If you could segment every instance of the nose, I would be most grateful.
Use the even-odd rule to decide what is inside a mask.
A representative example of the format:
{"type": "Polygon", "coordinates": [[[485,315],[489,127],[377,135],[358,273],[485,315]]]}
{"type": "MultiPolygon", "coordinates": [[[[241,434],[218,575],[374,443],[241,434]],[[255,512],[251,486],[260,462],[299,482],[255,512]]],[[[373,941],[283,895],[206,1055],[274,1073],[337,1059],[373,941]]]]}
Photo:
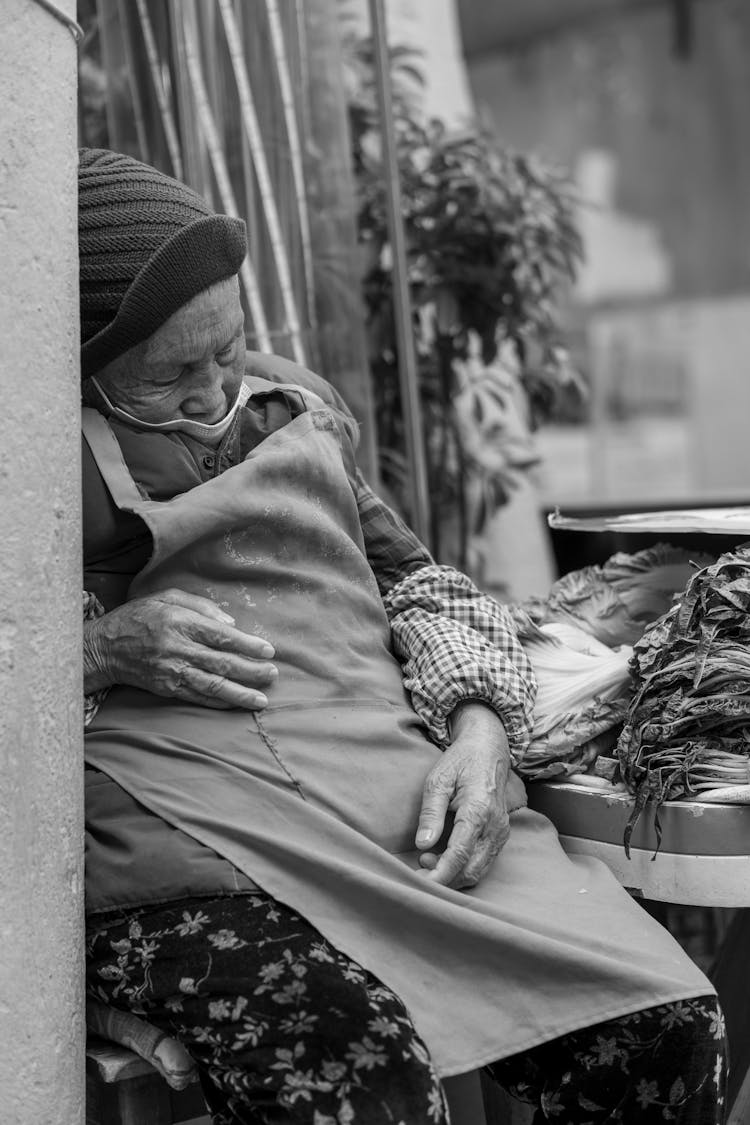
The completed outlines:
{"type": "Polygon", "coordinates": [[[191,381],[181,405],[184,416],[200,421],[211,423],[221,420],[227,412],[228,398],[225,383],[227,374],[226,369],[215,363],[209,363],[194,371],[191,381]]]}

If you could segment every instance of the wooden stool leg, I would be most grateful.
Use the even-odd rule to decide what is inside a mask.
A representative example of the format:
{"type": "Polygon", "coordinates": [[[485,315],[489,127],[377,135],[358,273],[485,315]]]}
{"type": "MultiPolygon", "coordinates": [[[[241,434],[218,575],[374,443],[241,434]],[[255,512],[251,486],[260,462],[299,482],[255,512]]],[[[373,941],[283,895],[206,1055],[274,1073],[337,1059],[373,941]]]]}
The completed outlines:
{"type": "Polygon", "coordinates": [[[479,1074],[476,1070],[468,1073],[444,1079],[443,1084],[450,1111],[450,1117],[452,1125],[487,1125],[484,1113],[483,1100],[479,1074]]]}
{"type": "Polygon", "coordinates": [[[118,1084],[117,1089],[118,1097],[119,1125],[171,1125],[172,1119],[169,1088],[159,1075],[145,1076],[128,1079],[118,1084]]]}
{"type": "Polygon", "coordinates": [[[87,1077],[86,1125],[171,1125],[174,1119],[172,1114],[169,1089],[165,1082],[155,1073],[151,1075],[135,1077],[115,1083],[98,1082],[91,1078],[87,1077]]]}

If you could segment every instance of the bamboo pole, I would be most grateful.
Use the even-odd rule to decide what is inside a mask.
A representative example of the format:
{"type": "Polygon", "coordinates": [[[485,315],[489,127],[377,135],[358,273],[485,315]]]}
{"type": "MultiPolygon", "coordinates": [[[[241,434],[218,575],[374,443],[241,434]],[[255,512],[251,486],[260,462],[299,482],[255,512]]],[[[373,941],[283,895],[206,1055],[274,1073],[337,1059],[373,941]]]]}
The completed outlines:
{"type": "Polygon", "coordinates": [[[141,27],[151,79],[164,130],[168,150],[174,176],[181,180],[183,176],[182,156],[173,111],[162,80],[161,64],[146,0],[136,0],[137,9],[141,27]]]}
{"type": "Polygon", "coordinates": [[[131,99],[134,122],[141,158],[145,163],[151,163],[152,159],[150,151],[149,139],[145,121],[142,96],[142,92],[137,81],[135,54],[133,48],[133,39],[132,28],[130,24],[130,11],[123,0],[117,0],[119,19],[122,30],[122,43],[125,61],[125,73],[131,99]]]}
{"type": "Polygon", "coordinates": [[[287,329],[291,339],[294,358],[299,364],[306,365],[306,360],[286,249],[283,238],[264,147],[246,68],[244,54],[231,0],[219,0],[219,6],[230,56],[237,86],[242,123],[250,150],[278,277],[287,329]]]}
{"type": "Polygon", "coordinates": [[[311,324],[315,327],[315,306],[311,243],[301,144],[287,56],[277,0],[265,0],[274,57],[276,64],[289,149],[298,215],[308,311],[311,324]]]}
{"type": "Polygon", "coordinates": [[[299,46],[299,75],[300,85],[303,95],[299,103],[303,137],[310,138],[310,120],[309,93],[311,89],[311,81],[307,40],[307,28],[305,16],[305,6],[303,0],[295,0],[295,17],[296,35],[299,46]]]}
{"type": "Polygon", "coordinates": [[[392,257],[392,285],[401,401],[404,417],[407,453],[410,469],[410,489],[412,497],[411,525],[422,542],[429,542],[429,492],[424,450],[415,344],[413,331],[405,236],[402,217],[400,182],[392,100],[386,18],[383,0],[369,0],[375,63],[375,73],[380,115],[388,226],[392,257]]]}
{"type": "Polygon", "coordinates": [[[169,28],[173,61],[172,69],[177,106],[179,127],[182,144],[183,170],[185,181],[195,190],[206,197],[209,203],[213,203],[208,177],[205,173],[200,141],[194,123],[193,100],[187,70],[184,25],[183,21],[184,13],[183,0],[168,0],[169,28]]]}
{"type": "Polygon", "coordinates": [[[134,126],[134,117],[130,94],[131,88],[125,75],[124,36],[117,0],[96,0],[103,66],[106,76],[107,90],[105,106],[109,146],[117,151],[142,158],[139,139],[134,126]]]}
{"type": "Polygon", "coordinates": [[[300,17],[299,34],[304,71],[308,76],[302,122],[307,143],[305,149],[311,235],[315,271],[317,324],[315,339],[320,357],[320,371],[342,394],[360,425],[360,441],[357,452],[358,463],[370,485],[377,489],[379,481],[375,416],[366,332],[366,314],[362,290],[360,256],[357,235],[355,188],[351,154],[351,139],[345,94],[343,56],[337,10],[328,0],[305,0],[304,7],[297,10],[300,17]]]}
{"type": "MultiPolygon", "coordinates": [[[[193,26],[190,21],[191,13],[187,13],[183,24],[185,60],[192,87],[199,127],[208,152],[224,211],[231,216],[239,217],[239,213],[205,84],[193,26]]],[[[248,256],[241,266],[240,273],[260,350],[266,352],[273,352],[264,309],[256,275],[248,256]]],[[[188,6],[184,1],[183,14],[188,6]]]]}

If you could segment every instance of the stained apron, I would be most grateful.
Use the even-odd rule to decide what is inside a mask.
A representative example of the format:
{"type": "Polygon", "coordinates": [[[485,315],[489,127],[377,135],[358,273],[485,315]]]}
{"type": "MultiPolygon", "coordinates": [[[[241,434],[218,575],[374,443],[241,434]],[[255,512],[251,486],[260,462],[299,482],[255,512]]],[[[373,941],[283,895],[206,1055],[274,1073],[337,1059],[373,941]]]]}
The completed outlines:
{"type": "MultiPolygon", "coordinates": [[[[411,708],[391,646],[388,622],[365,551],[355,498],[344,467],[336,419],[318,397],[302,390],[308,410],[268,437],[238,465],[166,502],[144,499],[133,480],[114,434],[101,414],[84,409],[84,434],[116,505],[141,516],[153,534],[153,556],[129,587],[130,599],[175,587],[209,598],[235,618],[238,627],[272,642],[279,674],[262,713],[212,710],[125,687],[113,688],[86,733],[86,759],[157,815],[229,860],[265,891],[297,910],[337,946],[400,995],[442,1076],[458,1074],[593,1023],[643,1008],[714,991],[673,939],[634,903],[599,860],[566,856],[548,819],[525,808],[512,814],[510,840],[476,889],[457,891],[430,882],[419,869],[414,838],[425,777],[440,755],[411,708]]],[[[267,381],[250,379],[250,390],[268,390],[267,381]]]]}

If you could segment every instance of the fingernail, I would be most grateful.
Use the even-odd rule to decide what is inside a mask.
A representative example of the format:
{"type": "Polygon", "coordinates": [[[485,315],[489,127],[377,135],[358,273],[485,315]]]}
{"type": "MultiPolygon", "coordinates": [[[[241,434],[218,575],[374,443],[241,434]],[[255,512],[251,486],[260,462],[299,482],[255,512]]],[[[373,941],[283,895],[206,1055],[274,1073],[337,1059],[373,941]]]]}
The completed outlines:
{"type": "Polygon", "coordinates": [[[417,833],[416,840],[417,844],[425,843],[429,841],[431,837],[432,833],[430,829],[420,829],[417,833]]]}
{"type": "Polygon", "coordinates": [[[265,658],[272,658],[275,654],[275,650],[272,645],[268,643],[264,643],[261,649],[261,656],[265,658]]]}
{"type": "Polygon", "coordinates": [[[271,666],[268,672],[269,678],[273,679],[277,678],[279,674],[277,666],[271,666]]]}
{"type": "Polygon", "coordinates": [[[263,708],[268,704],[268,700],[266,696],[259,692],[256,695],[254,706],[257,708],[263,708]]]}
{"type": "Polygon", "coordinates": [[[228,624],[235,625],[235,618],[229,614],[221,610],[220,609],[220,614],[224,621],[228,624]]]}

